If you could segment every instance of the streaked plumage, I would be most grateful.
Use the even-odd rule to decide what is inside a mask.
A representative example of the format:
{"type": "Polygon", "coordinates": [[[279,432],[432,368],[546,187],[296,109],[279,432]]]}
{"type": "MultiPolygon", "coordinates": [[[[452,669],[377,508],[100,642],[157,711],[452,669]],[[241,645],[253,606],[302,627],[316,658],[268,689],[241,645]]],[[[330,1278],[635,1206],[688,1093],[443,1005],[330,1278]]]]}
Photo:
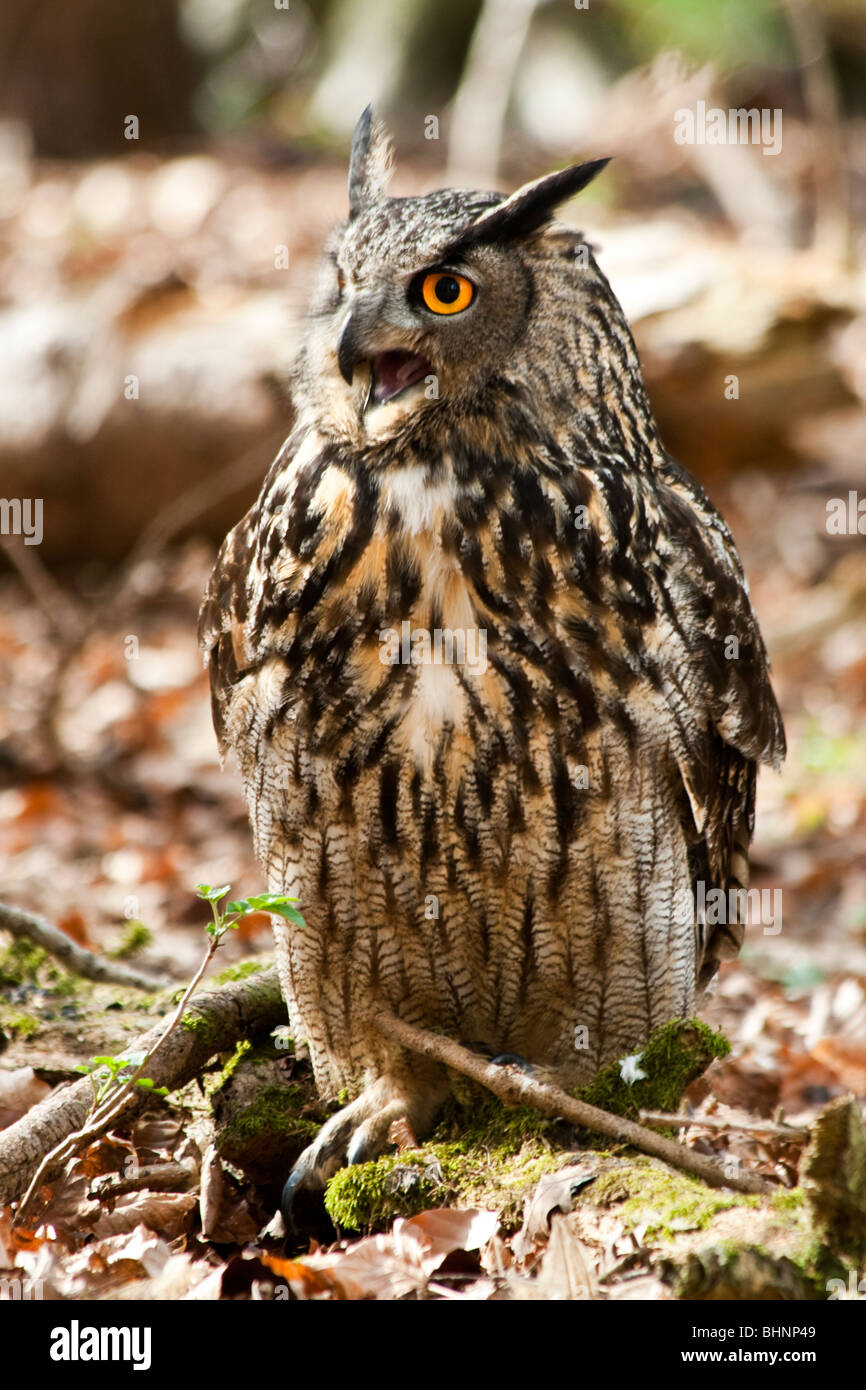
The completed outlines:
{"type": "Polygon", "coordinates": [[[295,375],[296,427],[272,466],[256,504],[225,541],[201,613],[201,638],[209,655],[217,736],[241,761],[255,843],[271,887],[297,895],[307,930],[276,921],[278,966],[295,1036],[308,1042],[320,1092],[361,1094],[303,1166],[306,1178],[382,1148],[390,1121],[403,1113],[423,1131],[448,1085],[435,1067],[386,1043],[371,1022],[383,1005],[416,1023],[548,1066],[565,1086],[584,1081],[599,1065],[638,1047],[655,1025],[693,1012],[696,991],[741,944],[742,926],[694,923],[692,888],[746,885],[757,762],[779,762],[785,747],[763,648],[732,537],[696,482],[664,452],[642,383],[635,348],[618,303],[580,234],[550,220],[555,204],[588,181],[598,166],[562,171],[512,196],[449,191],[412,199],[388,199],[381,179],[386,147],[364,113],[352,150],[350,219],[331,239],[295,375]],[[452,664],[382,664],[382,632],[420,629],[486,632],[487,670],[452,664]],[[476,286],[469,309],[440,319],[417,302],[417,274],[442,266],[476,286]],[[377,404],[400,365],[420,378],[397,398],[377,404]]]}

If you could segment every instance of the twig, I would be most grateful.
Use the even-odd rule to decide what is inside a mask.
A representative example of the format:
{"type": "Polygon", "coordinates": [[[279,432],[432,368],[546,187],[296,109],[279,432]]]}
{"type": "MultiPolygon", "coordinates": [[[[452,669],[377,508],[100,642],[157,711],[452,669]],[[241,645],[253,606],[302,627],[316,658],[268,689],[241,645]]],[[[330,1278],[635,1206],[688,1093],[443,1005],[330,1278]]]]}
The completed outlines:
{"type": "Polygon", "coordinates": [[[530,1106],[551,1117],[558,1116],[663,1160],[702,1179],[714,1187],[727,1187],[751,1194],[770,1194],[775,1188],[755,1174],[746,1173],[736,1177],[727,1175],[714,1160],[654,1133],[640,1125],[574,1098],[558,1087],[535,1080],[516,1068],[494,1065],[450,1039],[410,1024],[388,1012],[375,1017],[376,1026],[383,1035],[409,1049],[435,1059],[486,1087],[506,1104],[530,1106]]]}
{"type": "Polygon", "coordinates": [[[798,1142],[808,1138],[808,1130],[801,1127],[775,1123],[771,1121],[740,1121],[715,1117],[690,1116],[683,1114],[640,1110],[639,1115],[640,1123],[648,1125],[661,1125],[671,1127],[696,1126],[718,1131],[734,1131],[783,1139],[798,1142]]]}
{"type": "Polygon", "coordinates": [[[0,536],[0,543],[8,558],[29,590],[54,633],[65,643],[75,640],[83,629],[84,619],[80,607],[55,580],[39,556],[23,542],[8,536],[0,536]]]}
{"type": "Polygon", "coordinates": [[[15,1215],[15,1224],[20,1224],[40,1184],[50,1169],[61,1166],[90,1141],[105,1133],[118,1119],[126,1108],[132,1089],[148,1068],[155,1054],[177,1026],[192,995],[200,982],[222,939],[216,934],[210,938],[208,948],[196,973],[184,992],[173,1013],[134,1071],[93,1110],[87,1123],[78,1130],[68,1135],[45,1156],[34,1174],[15,1215]]]}
{"type": "Polygon", "coordinates": [[[101,982],[118,984],[148,991],[154,991],[168,986],[173,982],[164,975],[149,973],[97,955],[79,945],[45,918],[0,901],[0,927],[19,939],[26,939],[41,947],[79,976],[101,982]]]}

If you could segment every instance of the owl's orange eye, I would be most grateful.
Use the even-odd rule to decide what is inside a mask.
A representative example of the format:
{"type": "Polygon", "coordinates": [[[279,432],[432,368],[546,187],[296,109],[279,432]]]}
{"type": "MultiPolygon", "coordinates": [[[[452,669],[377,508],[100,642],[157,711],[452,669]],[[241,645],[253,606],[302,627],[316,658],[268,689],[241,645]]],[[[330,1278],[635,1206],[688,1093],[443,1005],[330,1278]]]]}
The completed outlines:
{"type": "Polygon", "coordinates": [[[425,306],[434,313],[442,315],[455,314],[467,308],[474,296],[475,288],[471,281],[465,277],[451,272],[435,271],[425,275],[421,287],[421,293],[425,306]]]}

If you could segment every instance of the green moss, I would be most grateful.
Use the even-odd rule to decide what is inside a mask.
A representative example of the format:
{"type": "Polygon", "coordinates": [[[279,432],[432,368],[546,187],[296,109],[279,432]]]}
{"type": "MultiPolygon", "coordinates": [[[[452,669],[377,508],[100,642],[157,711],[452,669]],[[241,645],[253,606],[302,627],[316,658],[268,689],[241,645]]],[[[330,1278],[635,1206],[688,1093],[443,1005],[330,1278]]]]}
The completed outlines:
{"type": "Polygon", "coordinates": [[[0,984],[15,986],[37,984],[39,972],[49,959],[47,951],[24,940],[16,940],[0,954],[0,984]]]}
{"type": "Polygon", "coordinates": [[[53,968],[51,972],[51,993],[59,998],[69,998],[79,995],[85,987],[78,978],[53,968]]]}
{"type": "Polygon", "coordinates": [[[213,1031],[212,1025],[206,1017],[192,1007],[183,1014],[180,1021],[182,1027],[188,1032],[193,1034],[202,1044],[206,1044],[210,1041],[213,1031]]]}
{"type": "Polygon", "coordinates": [[[258,960],[248,960],[227,968],[214,977],[213,983],[219,986],[246,979],[265,968],[265,964],[258,960]]]}
{"type": "Polygon", "coordinates": [[[555,1123],[526,1107],[507,1109],[484,1089],[466,1083],[447,1101],[432,1140],[419,1149],[340,1169],[326,1189],[325,1205],[334,1223],[344,1230],[361,1231],[389,1224],[397,1216],[409,1217],[432,1207],[454,1204],[485,1206],[499,1211],[505,1227],[519,1225],[525,1196],[544,1173],[554,1171],[570,1160],[569,1153],[555,1147],[550,1138],[556,1129],[555,1123]]]}
{"type": "Polygon", "coordinates": [[[232,1128],[247,1140],[254,1140],[264,1133],[273,1138],[287,1141],[302,1138],[305,1144],[311,1141],[319,1131],[320,1125],[314,1121],[299,1116],[296,1111],[307,1099],[300,1087],[292,1085],[276,1085],[263,1088],[254,1101],[235,1120],[232,1128]]]}
{"type": "Polygon", "coordinates": [[[26,1039],[35,1036],[40,1030],[43,1024],[37,1018],[8,1006],[2,1005],[0,1009],[0,1024],[3,1028],[15,1033],[21,1038],[26,1039]]]}
{"type": "Polygon", "coordinates": [[[215,1115],[219,1115],[216,1136],[217,1149],[223,1159],[239,1168],[257,1180],[271,1181],[275,1172],[285,1171],[314,1139],[321,1126],[315,1120],[299,1113],[309,1106],[309,1092],[297,1085],[280,1083],[261,1086],[247,1104],[216,1104],[215,1115]]]}
{"type": "Polygon", "coordinates": [[[616,1205],[616,1214],[628,1231],[644,1225],[646,1237],[661,1236],[671,1238],[679,1231],[705,1229],[719,1212],[740,1207],[760,1209],[761,1198],[711,1188],[685,1175],[657,1165],[648,1158],[639,1157],[599,1176],[587,1191],[584,1199],[600,1205],[616,1205]]]}
{"type": "Polygon", "coordinates": [[[150,930],[140,920],[134,919],[129,921],[125,929],[120,944],[113,950],[106,953],[111,957],[117,959],[127,959],[134,956],[150,944],[153,938],[150,930]]]}
{"type": "Polygon", "coordinates": [[[783,1213],[796,1212],[802,1210],[805,1204],[805,1195],[800,1187],[791,1189],[780,1188],[774,1192],[770,1200],[773,1207],[783,1213]]]}
{"type": "Polygon", "coordinates": [[[40,986],[58,997],[68,997],[78,992],[83,984],[74,976],[67,973],[54,964],[49,954],[43,949],[27,941],[22,940],[13,942],[0,956],[0,985],[15,986],[40,986]]]}
{"type": "Polygon", "coordinates": [[[700,1020],[693,1018],[688,1020],[675,1020],[659,1027],[639,1051],[639,1069],[647,1075],[631,1083],[622,1078],[619,1060],[603,1068],[590,1083],[574,1093],[578,1098],[597,1107],[634,1120],[640,1109],[676,1111],[688,1085],[707,1068],[711,1061],[730,1053],[730,1044],[722,1034],[715,1032],[700,1020]]]}
{"type": "Polygon", "coordinates": [[[679,1268],[668,1266],[673,1277],[674,1294],[676,1298],[692,1301],[775,1301],[779,1299],[802,1301],[821,1297],[821,1282],[787,1255],[774,1254],[757,1244],[745,1244],[724,1240],[687,1254],[679,1268]]]}
{"type": "MultiPolygon", "coordinates": [[[[410,1216],[429,1207],[454,1203],[488,1206],[499,1211],[505,1226],[519,1223],[525,1195],[544,1173],[556,1171],[574,1158],[560,1147],[561,1127],[530,1107],[506,1108],[486,1090],[458,1079],[431,1141],[417,1150],[342,1169],[329,1181],[324,1204],[335,1223],[345,1230],[365,1230],[386,1225],[397,1216],[410,1216]]],[[[730,1051],[728,1041],[697,1019],[671,1022],[656,1031],[642,1049],[640,1065],[648,1077],[630,1085],[621,1078],[619,1062],[603,1069],[591,1083],[576,1093],[581,1099],[619,1115],[635,1117],[639,1108],[676,1110],[687,1086],[712,1060],[730,1051]]],[[[714,1213],[742,1200],[755,1204],[757,1199],[730,1198],[684,1179],[670,1219],[707,1224],[714,1213]]]]}
{"type": "Polygon", "coordinates": [[[225,1084],[233,1074],[244,1057],[251,1053],[252,1045],[249,1040],[240,1040],[237,1044],[233,1053],[223,1068],[220,1080],[219,1085],[225,1084]]]}
{"type": "Polygon", "coordinates": [[[361,1231],[390,1224],[396,1216],[409,1217],[427,1209],[454,1204],[484,1206],[498,1210],[505,1227],[518,1224],[525,1196],[545,1172],[554,1171],[568,1161],[568,1155],[526,1144],[517,1147],[507,1143],[496,1150],[471,1150],[464,1141],[430,1143],[419,1149],[385,1157],[377,1161],[343,1168],[329,1181],[324,1204],[336,1226],[346,1230],[361,1231]]]}

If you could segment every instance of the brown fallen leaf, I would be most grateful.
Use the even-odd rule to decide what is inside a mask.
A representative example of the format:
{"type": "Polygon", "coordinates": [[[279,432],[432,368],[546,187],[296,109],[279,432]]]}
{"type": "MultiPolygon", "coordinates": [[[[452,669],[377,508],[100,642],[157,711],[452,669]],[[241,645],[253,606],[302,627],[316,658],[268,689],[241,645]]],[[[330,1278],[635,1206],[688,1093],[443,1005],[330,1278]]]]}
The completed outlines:
{"type": "Polygon", "coordinates": [[[43,1099],[51,1090],[50,1086],[36,1077],[32,1067],[27,1066],[13,1070],[0,1071],[0,1130],[18,1120],[34,1105],[43,1099]]]}
{"type": "Polygon", "coordinates": [[[84,949],[94,949],[93,943],[89,935],[86,920],[78,910],[71,910],[57,919],[57,927],[84,949]]]}
{"type": "Polygon", "coordinates": [[[225,1183],[222,1165],[213,1143],[206,1151],[202,1162],[200,1204],[202,1235],[217,1244],[235,1244],[242,1245],[254,1238],[258,1232],[258,1223],[253,1219],[246,1202],[233,1193],[231,1183],[225,1183]]]}
{"type": "Polygon", "coordinates": [[[379,1234],[292,1262],[265,1257],[265,1262],[289,1281],[293,1292],[300,1298],[334,1297],[351,1300],[370,1298],[380,1300],[394,1299],[425,1289],[430,1276],[454,1250],[476,1250],[490,1241],[498,1227],[498,1215],[487,1210],[442,1209],[430,1210],[408,1220],[397,1218],[390,1234],[379,1234]],[[307,1272],[313,1272],[321,1278],[310,1280],[307,1272]]]}
{"type": "Polygon", "coordinates": [[[550,1237],[541,1260],[537,1277],[532,1280],[533,1295],[547,1301],[572,1301],[593,1299],[598,1296],[598,1287],[591,1273],[584,1249],[567,1216],[557,1212],[550,1217],[550,1237]]]}
{"type": "Polygon", "coordinates": [[[407,1117],[403,1116],[391,1123],[387,1134],[388,1141],[396,1146],[398,1155],[410,1150],[418,1149],[419,1145],[418,1140],[407,1117]]]}
{"type": "Polygon", "coordinates": [[[273,1272],[286,1281],[295,1297],[302,1300],[357,1298],[363,1297],[360,1290],[347,1295],[330,1270],[319,1270],[301,1260],[289,1260],[266,1254],[261,1259],[273,1272]]]}
{"type": "Polygon", "coordinates": [[[812,1050],[812,1057],[831,1070],[846,1089],[850,1090],[860,1098],[866,1098],[866,1045],[846,1039],[827,1037],[819,1040],[812,1050]]]}
{"type": "Polygon", "coordinates": [[[522,1262],[537,1251],[539,1245],[547,1240],[551,1217],[554,1212],[567,1213],[571,1211],[574,1197],[581,1188],[592,1182],[598,1171],[597,1165],[570,1165],[541,1178],[526,1201],[523,1225],[512,1241],[512,1249],[517,1260],[522,1262]]]}
{"type": "Polygon", "coordinates": [[[13,1216],[11,1207],[1,1207],[0,1212],[0,1268],[12,1268],[16,1265],[18,1254],[22,1251],[35,1252],[44,1244],[45,1236],[25,1227],[13,1225],[13,1216]]]}
{"type": "Polygon", "coordinates": [[[194,1212],[198,1205],[197,1198],[191,1194],[171,1194],[157,1193],[146,1191],[125,1194],[118,1198],[111,1211],[104,1211],[92,1227],[95,1236],[104,1237],[130,1232],[140,1225],[170,1240],[189,1230],[192,1224],[194,1212]]]}

